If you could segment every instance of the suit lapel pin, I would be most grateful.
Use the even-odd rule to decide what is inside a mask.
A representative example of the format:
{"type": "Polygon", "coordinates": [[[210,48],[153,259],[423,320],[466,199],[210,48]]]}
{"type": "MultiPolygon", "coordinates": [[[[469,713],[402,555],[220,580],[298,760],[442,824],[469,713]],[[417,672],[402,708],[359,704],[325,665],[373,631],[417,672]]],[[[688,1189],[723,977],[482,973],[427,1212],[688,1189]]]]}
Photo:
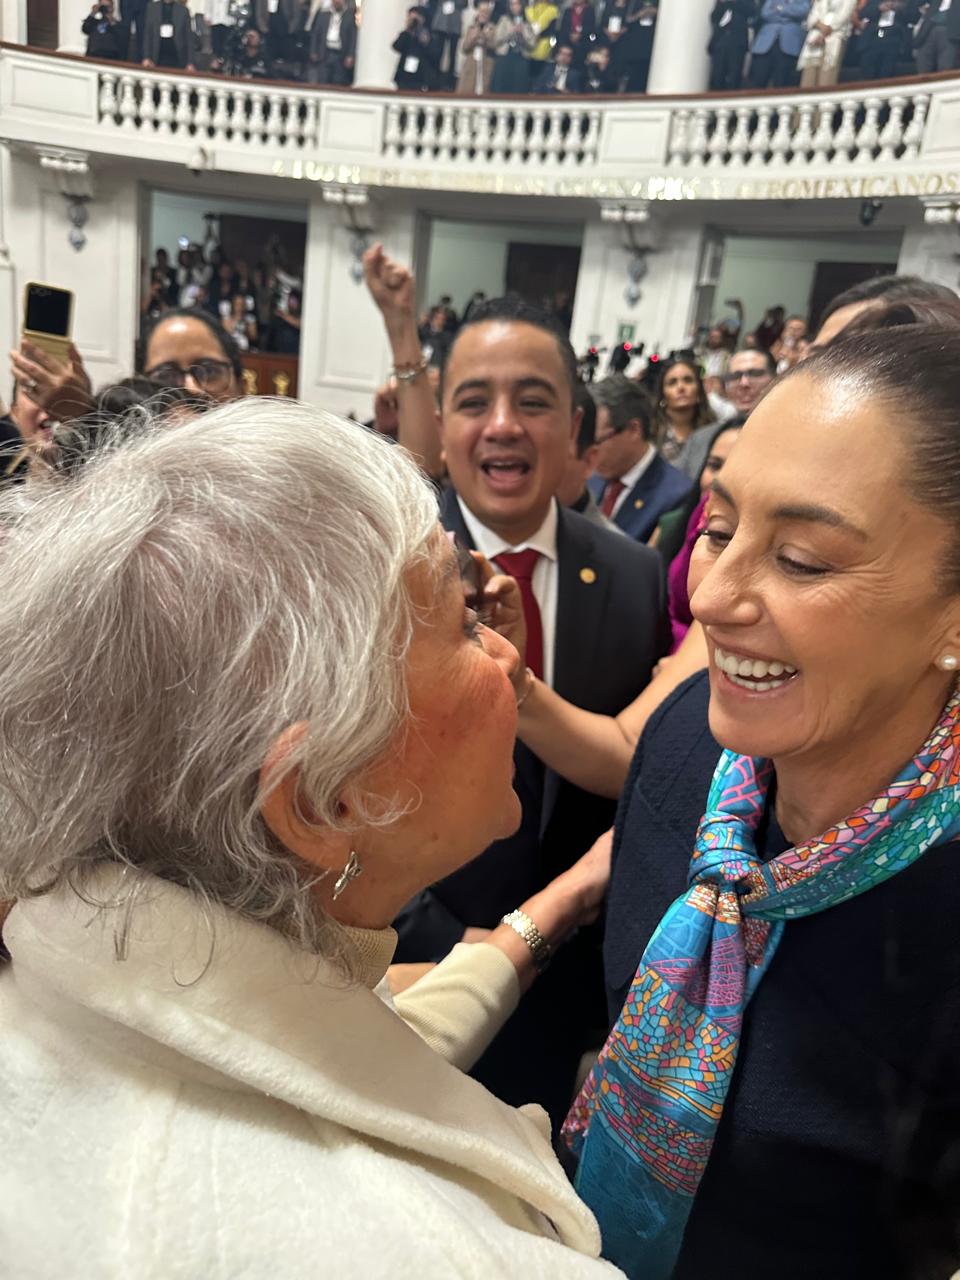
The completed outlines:
{"type": "Polygon", "coordinates": [[[634,503],[634,507],[638,510],[643,508],[645,504],[643,499],[637,498],[634,503]]]}
{"type": "Polygon", "coordinates": [[[585,584],[589,585],[595,583],[597,576],[595,570],[589,567],[585,567],[580,570],[579,576],[581,581],[585,584]]]}

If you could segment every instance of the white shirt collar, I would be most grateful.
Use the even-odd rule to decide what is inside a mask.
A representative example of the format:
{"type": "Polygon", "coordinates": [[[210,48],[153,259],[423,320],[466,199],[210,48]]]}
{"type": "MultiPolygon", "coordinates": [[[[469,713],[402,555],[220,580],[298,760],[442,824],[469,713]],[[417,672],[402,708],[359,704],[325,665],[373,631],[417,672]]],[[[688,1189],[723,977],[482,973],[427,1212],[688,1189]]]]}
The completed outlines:
{"type": "Polygon", "coordinates": [[[650,445],[642,458],[620,477],[620,481],[625,487],[625,492],[629,492],[639,481],[651,465],[657,453],[656,447],[650,445]]]}
{"type": "Polygon", "coordinates": [[[551,501],[546,517],[538,530],[520,545],[513,546],[480,522],[457,494],[457,500],[464,522],[477,550],[490,560],[504,552],[520,551],[526,549],[533,549],[552,562],[557,562],[557,535],[558,517],[556,500],[551,501]]]}

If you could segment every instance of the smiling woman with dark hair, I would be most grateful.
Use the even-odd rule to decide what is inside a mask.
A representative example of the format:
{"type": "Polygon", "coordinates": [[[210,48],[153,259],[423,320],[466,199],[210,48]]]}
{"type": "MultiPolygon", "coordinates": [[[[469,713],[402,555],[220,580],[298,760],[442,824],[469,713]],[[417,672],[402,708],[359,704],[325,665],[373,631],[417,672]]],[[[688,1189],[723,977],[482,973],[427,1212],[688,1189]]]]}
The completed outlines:
{"type": "Polygon", "coordinates": [[[691,608],[707,635],[709,670],[686,683],[652,717],[636,753],[619,815],[604,945],[612,1032],[565,1126],[579,1164],[576,1186],[600,1219],[605,1253],[633,1277],[692,1280],[715,1274],[720,1241],[738,1276],[784,1280],[947,1277],[960,1258],[960,952],[955,941],[960,898],[960,415],[960,327],[917,324],[845,335],[785,376],[753,411],[719,477],[690,571],[691,608]]]}

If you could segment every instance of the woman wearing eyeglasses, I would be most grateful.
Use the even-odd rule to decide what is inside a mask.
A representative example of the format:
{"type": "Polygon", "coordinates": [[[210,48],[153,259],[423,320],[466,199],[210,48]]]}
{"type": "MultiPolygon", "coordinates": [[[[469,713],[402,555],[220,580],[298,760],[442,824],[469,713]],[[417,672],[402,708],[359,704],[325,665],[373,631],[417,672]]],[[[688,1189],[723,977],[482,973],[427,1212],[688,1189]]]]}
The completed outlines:
{"type": "Polygon", "coordinates": [[[147,377],[162,386],[179,387],[218,403],[226,403],[239,398],[244,394],[240,351],[236,341],[220,324],[204,311],[190,308],[173,310],[164,314],[146,334],[143,365],[147,377]]]}

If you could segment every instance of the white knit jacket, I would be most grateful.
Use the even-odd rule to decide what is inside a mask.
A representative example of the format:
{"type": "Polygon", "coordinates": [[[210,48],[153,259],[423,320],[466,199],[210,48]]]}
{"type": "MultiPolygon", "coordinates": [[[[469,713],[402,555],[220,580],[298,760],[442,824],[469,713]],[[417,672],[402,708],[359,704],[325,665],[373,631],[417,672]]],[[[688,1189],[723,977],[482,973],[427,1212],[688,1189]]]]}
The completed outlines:
{"type": "MultiPolygon", "coordinates": [[[[116,959],[117,911],[97,911],[68,889],[16,905],[3,931],[14,960],[0,970],[0,1230],[3,1274],[19,1280],[303,1280],[358,1278],[592,1280],[621,1274],[596,1258],[600,1246],[595,1220],[571,1190],[553,1154],[540,1108],[510,1109],[436,1053],[367,987],[346,986],[327,965],[296,951],[278,933],[221,910],[214,913],[212,959],[209,919],[186,890],[153,879],[134,915],[126,959],[116,959]]],[[[91,890],[100,901],[118,896],[118,870],[107,866],[91,890]]]]}

